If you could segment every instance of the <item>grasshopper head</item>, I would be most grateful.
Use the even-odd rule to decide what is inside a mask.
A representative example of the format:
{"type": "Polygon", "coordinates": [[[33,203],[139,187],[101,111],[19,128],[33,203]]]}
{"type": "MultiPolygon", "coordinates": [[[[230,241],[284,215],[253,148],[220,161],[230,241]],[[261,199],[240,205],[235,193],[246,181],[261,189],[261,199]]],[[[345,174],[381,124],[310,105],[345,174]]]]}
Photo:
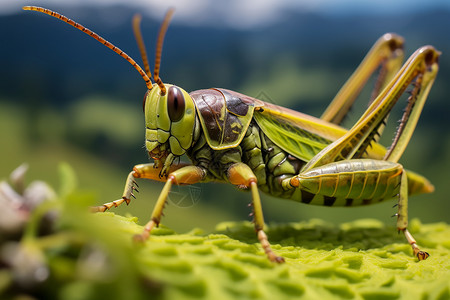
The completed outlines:
{"type": "Polygon", "coordinates": [[[146,129],[146,148],[152,158],[165,160],[168,154],[172,153],[175,156],[182,156],[192,144],[195,121],[195,108],[193,100],[185,90],[173,85],[165,84],[167,91],[163,96],[159,87],[156,83],[152,89],[147,92],[144,99],[144,106],[146,129]]]}
{"type": "Polygon", "coordinates": [[[99,35],[82,25],[77,23],[58,13],[44,8],[32,6],[26,6],[22,9],[41,12],[57,18],[80,30],[89,35],[121,56],[133,66],[140,74],[146,83],[148,90],[144,99],[144,108],[146,124],[146,147],[149,153],[153,158],[163,162],[165,166],[161,172],[163,176],[175,156],[183,155],[190,146],[193,139],[193,133],[195,122],[195,109],[193,101],[187,92],[175,86],[167,84],[165,85],[159,77],[159,73],[164,36],[174,11],[174,9],[169,9],[165,16],[159,32],[156,48],[155,65],[153,76],[155,81],[154,85],[151,80],[151,74],[147,56],[140,28],[141,15],[135,15],[133,19],[133,27],[135,35],[144,64],[144,68],[140,67],[132,58],[123,51],[99,35]]]}

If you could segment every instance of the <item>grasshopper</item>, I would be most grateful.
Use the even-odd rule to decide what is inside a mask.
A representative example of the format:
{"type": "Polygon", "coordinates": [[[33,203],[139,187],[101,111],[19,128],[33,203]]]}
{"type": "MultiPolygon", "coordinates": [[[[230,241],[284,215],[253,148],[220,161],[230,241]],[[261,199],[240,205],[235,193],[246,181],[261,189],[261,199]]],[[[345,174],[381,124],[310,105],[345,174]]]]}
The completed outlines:
{"type": "Polygon", "coordinates": [[[133,18],[133,27],[144,64],[144,70],[124,52],[89,29],[58,13],[44,8],[27,6],[22,9],[41,12],[57,18],[88,34],[127,60],[142,76],[148,89],[145,95],[143,106],[145,117],[145,144],[147,152],[154,162],[136,165],[128,175],[122,198],[93,208],[94,212],[102,212],[125,203],[129,204],[137,188],[136,177],[165,182],[149,221],[141,234],[135,236],[135,240],[144,241],[148,239],[153,228],[159,225],[164,207],[172,186],[214,181],[232,184],[242,189],[250,189],[251,193],[255,230],[263,250],[271,261],[280,263],[285,261],[273,251],[264,230],[264,221],[259,191],[278,197],[308,204],[331,206],[352,206],[372,204],[398,197],[397,228],[403,233],[418,260],[424,260],[430,255],[420,249],[408,229],[408,195],[433,192],[434,187],[426,178],[404,168],[398,162],[410,139],[438,70],[438,59],[441,53],[431,46],[420,47],[403,65],[403,38],[395,34],[385,34],[376,42],[360,65],[339,92],[320,118],[314,117],[250,97],[230,90],[215,88],[200,90],[189,93],[175,85],[163,83],[159,74],[163,41],[174,10],[169,10],[161,26],[157,42],[153,81],[140,29],[140,16],[133,18]],[[350,130],[339,126],[364,85],[379,68],[380,70],[368,108],[350,130]],[[411,86],[410,95],[391,146],[386,148],[377,143],[389,114],[399,98],[411,86]],[[185,154],[192,163],[173,163],[185,154]]]}

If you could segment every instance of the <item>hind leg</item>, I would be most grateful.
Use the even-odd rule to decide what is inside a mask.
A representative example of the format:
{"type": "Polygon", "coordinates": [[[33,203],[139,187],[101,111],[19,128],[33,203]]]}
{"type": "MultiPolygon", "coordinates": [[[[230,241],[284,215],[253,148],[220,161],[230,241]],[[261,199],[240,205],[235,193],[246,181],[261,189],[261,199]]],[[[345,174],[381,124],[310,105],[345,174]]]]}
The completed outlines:
{"type": "Polygon", "coordinates": [[[408,224],[408,191],[406,171],[403,171],[402,176],[399,195],[398,209],[397,218],[397,226],[398,230],[403,232],[408,242],[411,246],[413,250],[414,254],[419,260],[425,260],[430,256],[427,252],[420,250],[414,238],[408,230],[407,228],[408,224]]]}

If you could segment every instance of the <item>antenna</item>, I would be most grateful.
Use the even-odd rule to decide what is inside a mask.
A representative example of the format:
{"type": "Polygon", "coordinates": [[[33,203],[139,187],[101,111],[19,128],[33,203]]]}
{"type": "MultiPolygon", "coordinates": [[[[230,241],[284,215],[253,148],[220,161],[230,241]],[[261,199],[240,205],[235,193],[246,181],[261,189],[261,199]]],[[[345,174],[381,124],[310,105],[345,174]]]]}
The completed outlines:
{"type": "MultiPolygon", "coordinates": [[[[114,45],[108,41],[91,30],[80,24],[68,18],[61,14],[45,8],[33,6],[24,6],[23,10],[37,11],[51,16],[59,19],[78,29],[92,37],[121,56],[126,60],[140,73],[142,77],[145,81],[148,89],[151,90],[153,87],[150,77],[144,71],[131,57],[119,48],[114,45]]],[[[165,18],[164,22],[167,23],[165,18]]],[[[162,48],[162,44],[160,47],[162,48]]]]}
{"type": "Polygon", "coordinates": [[[149,78],[150,76],[151,78],[151,73],[149,65],[148,58],[144,42],[140,28],[140,25],[142,17],[140,14],[134,14],[132,22],[133,26],[133,30],[135,37],[137,43],[140,51],[144,66],[145,71],[149,78]]]}
{"type": "Polygon", "coordinates": [[[165,16],[159,32],[157,41],[155,59],[155,60],[154,78],[156,85],[157,83],[161,90],[161,95],[165,95],[166,93],[166,89],[163,83],[159,77],[159,73],[161,61],[161,57],[164,38],[166,32],[172,16],[174,12],[174,8],[170,8],[167,12],[165,16]]]}

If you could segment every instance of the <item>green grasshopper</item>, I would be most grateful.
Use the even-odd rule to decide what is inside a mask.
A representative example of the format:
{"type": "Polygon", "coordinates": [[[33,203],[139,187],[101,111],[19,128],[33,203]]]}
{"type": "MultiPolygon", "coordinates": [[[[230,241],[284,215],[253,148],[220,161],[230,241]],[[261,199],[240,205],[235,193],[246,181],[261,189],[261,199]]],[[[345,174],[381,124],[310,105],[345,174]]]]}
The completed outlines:
{"type": "Polygon", "coordinates": [[[146,133],[145,146],[154,163],[136,165],[128,175],[122,198],[91,209],[102,212],[130,201],[137,189],[136,177],[166,182],[142,234],[134,236],[137,241],[146,241],[154,227],[158,226],[172,185],[189,184],[214,181],[230,183],[242,189],[251,189],[255,230],[260,243],[268,258],[275,262],[284,262],[283,258],[274,253],[263,229],[264,223],[259,191],[278,197],[308,204],[331,206],[354,206],[371,204],[398,197],[397,229],[403,232],[415,255],[420,260],[426,259],[430,254],[421,250],[408,230],[408,195],[433,192],[434,187],[425,177],[404,169],[398,162],[410,139],[438,70],[438,60],[440,53],[431,46],[425,46],[417,50],[403,65],[403,38],[394,34],[386,34],[377,41],[360,65],[342,88],[321,117],[317,118],[244,95],[230,90],[215,88],[196,91],[189,93],[174,85],[163,83],[159,75],[163,42],[173,11],[169,10],[162,24],[157,41],[153,84],[140,28],[140,16],[133,19],[134,32],[144,63],[144,70],[130,57],[121,50],[92,31],[60,14],[43,8],[26,6],[25,10],[39,11],[57,18],[88,34],[123,57],[141,74],[148,88],[144,98],[144,106],[146,133]],[[348,131],[340,125],[360,91],[372,74],[380,69],[370,104],[358,121],[348,131]],[[412,86],[406,107],[392,143],[387,149],[377,143],[389,114],[399,97],[412,86]],[[183,155],[187,156],[193,164],[182,163],[174,164],[174,160],[183,155]]]}

